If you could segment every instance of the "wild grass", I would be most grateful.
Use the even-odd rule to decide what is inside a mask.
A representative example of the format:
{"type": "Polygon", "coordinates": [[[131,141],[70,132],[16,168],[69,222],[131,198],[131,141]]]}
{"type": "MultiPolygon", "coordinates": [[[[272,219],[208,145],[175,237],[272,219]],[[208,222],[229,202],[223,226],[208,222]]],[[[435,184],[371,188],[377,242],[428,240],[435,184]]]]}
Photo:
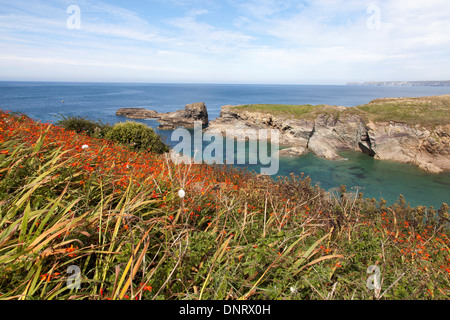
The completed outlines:
{"type": "Polygon", "coordinates": [[[418,124],[427,127],[434,127],[440,125],[447,125],[450,121],[450,95],[413,98],[395,98],[377,99],[365,105],[356,107],[359,110],[371,121],[380,122],[393,121],[406,123],[412,125],[418,124]]]}
{"type": "Polygon", "coordinates": [[[166,299],[206,300],[293,299],[448,299],[450,295],[449,208],[445,204],[439,209],[407,206],[402,197],[396,205],[386,206],[385,202],[365,199],[361,194],[349,194],[344,187],[332,195],[313,185],[308,177],[291,176],[276,180],[224,166],[194,165],[175,165],[168,155],[156,155],[145,152],[133,152],[117,144],[68,131],[56,126],[37,123],[25,116],[0,112],[0,299],[82,300],[123,299],[137,300],[166,299]],[[381,289],[369,289],[367,268],[376,265],[380,268],[381,289]],[[185,197],[179,197],[179,189],[185,190],[185,197]]]}

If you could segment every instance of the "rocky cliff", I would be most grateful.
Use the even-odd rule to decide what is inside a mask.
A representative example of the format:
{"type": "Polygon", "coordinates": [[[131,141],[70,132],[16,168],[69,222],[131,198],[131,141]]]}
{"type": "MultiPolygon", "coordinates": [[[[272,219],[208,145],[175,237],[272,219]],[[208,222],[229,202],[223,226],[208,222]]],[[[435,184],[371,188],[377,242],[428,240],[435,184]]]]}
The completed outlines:
{"type": "Polygon", "coordinates": [[[117,111],[115,115],[124,116],[133,119],[157,119],[160,123],[159,129],[172,130],[179,127],[190,128],[194,128],[194,121],[201,121],[204,126],[207,126],[209,122],[207,109],[204,103],[195,103],[186,105],[184,109],[166,113],[159,113],[155,111],[142,108],[122,108],[117,111]]]}
{"type": "Polygon", "coordinates": [[[346,112],[352,108],[340,107],[332,107],[336,112],[330,113],[316,114],[312,117],[295,117],[291,115],[278,115],[239,108],[230,105],[222,107],[220,117],[210,123],[208,131],[225,133],[227,129],[278,129],[280,133],[280,144],[289,148],[281,150],[280,155],[299,156],[309,152],[330,160],[342,160],[339,151],[348,150],[360,151],[378,159],[395,161],[412,164],[430,172],[437,173],[450,170],[450,124],[437,125],[432,128],[423,126],[419,124],[414,125],[393,121],[372,121],[363,116],[353,112],[346,112]]]}

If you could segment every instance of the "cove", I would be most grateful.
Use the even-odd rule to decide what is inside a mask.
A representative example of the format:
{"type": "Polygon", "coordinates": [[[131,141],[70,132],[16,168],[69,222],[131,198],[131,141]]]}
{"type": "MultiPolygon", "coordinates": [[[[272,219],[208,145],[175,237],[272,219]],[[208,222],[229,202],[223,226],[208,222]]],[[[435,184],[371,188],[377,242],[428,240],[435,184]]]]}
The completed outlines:
{"type": "Polygon", "coordinates": [[[401,193],[411,206],[431,206],[438,208],[445,202],[450,204],[450,173],[430,174],[412,165],[383,160],[378,160],[364,154],[356,152],[342,152],[339,154],[348,160],[342,161],[331,161],[320,158],[310,153],[302,157],[280,157],[280,170],[278,175],[288,175],[292,172],[297,175],[303,173],[311,178],[313,184],[317,183],[322,188],[329,191],[342,185],[346,185],[349,192],[363,192],[365,198],[374,198],[378,200],[382,198],[390,204],[396,203],[401,193]]]}

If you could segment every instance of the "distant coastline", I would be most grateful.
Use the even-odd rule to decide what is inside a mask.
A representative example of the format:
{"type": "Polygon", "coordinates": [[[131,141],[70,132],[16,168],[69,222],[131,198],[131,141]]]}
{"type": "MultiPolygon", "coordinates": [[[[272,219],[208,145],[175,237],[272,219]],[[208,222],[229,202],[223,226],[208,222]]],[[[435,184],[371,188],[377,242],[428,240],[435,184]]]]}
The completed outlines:
{"type": "Polygon", "coordinates": [[[346,84],[348,85],[371,86],[450,86],[450,80],[446,80],[448,81],[387,81],[377,82],[373,81],[365,82],[350,82],[346,84]]]}

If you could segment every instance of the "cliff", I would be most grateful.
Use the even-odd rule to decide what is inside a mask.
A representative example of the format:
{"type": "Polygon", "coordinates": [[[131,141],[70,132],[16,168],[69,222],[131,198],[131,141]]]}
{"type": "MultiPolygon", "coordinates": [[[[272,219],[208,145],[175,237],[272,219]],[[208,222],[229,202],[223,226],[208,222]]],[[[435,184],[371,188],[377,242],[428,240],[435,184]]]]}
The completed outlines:
{"type": "Polygon", "coordinates": [[[395,161],[412,164],[430,172],[437,173],[450,170],[450,95],[434,97],[377,99],[366,105],[351,108],[334,106],[289,106],[275,105],[227,106],[222,107],[220,117],[210,123],[208,130],[224,133],[228,128],[239,129],[278,129],[280,133],[280,144],[289,148],[279,151],[281,155],[299,156],[309,152],[330,160],[340,160],[339,151],[348,150],[360,151],[378,159],[395,161]]]}

